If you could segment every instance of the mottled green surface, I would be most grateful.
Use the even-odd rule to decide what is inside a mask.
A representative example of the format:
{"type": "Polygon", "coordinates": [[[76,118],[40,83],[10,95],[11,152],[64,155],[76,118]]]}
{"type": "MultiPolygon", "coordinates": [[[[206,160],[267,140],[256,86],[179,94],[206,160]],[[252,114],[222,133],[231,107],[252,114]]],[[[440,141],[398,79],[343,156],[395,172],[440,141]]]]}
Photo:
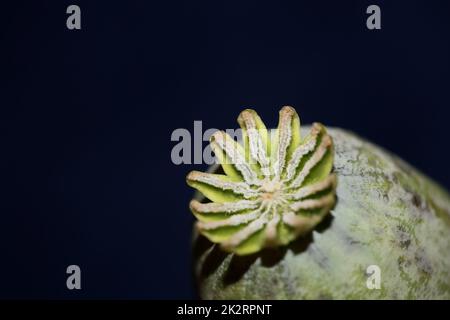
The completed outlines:
{"type": "Polygon", "coordinates": [[[194,236],[194,268],[200,296],[206,299],[450,299],[450,195],[430,180],[398,158],[350,133],[339,129],[329,129],[336,147],[335,170],[338,176],[337,204],[331,215],[310,236],[298,240],[287,247],[243,257],[225,253],[202,237],[194,236]],[[381,290],[368,290],[366,284],[366,268],[370,265],[378,265],[381,270],[381,290]]]}

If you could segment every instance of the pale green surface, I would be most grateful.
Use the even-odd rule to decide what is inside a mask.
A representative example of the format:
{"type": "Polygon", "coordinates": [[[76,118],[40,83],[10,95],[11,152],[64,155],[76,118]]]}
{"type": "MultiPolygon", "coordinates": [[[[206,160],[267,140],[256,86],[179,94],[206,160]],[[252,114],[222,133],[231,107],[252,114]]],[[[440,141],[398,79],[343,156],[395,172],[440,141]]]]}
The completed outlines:
{"type": "Polygon", "coordinates": [[[396,157],[348,132],[338,129],[327,129],[335,141],[335,171],[338,177],[337,195],[338,201],[332,213],[333,218],[326,221],[308,238],[303,238],[284,248],[243,257],[226,254],[203,238],[194,241],[194,265],[200,297],[208,299],[450,299],[450,195],[427,178],[396,157]],[[376,264],[381,268],[381,290],[369,290],[366,286],[366,267],[376,264]]]}

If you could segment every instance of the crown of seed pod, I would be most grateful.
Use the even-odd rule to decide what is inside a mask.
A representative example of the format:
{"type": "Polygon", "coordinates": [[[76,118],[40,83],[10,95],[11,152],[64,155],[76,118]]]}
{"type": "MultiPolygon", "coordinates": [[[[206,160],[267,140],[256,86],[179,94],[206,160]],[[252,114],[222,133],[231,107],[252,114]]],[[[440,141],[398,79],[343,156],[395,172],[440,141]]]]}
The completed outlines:
{"type": "Polygon", "coordinates": [[[190,204],[190,209],[198,220],[196,225],[200,233],[215,243],[219,243],[224,250],[241,255],[255,253],[264,248],[285,245],[297,238],[312,231],[332,209],[335,203],[336,176],[332,172],[334,151],[332,138],[328,135],[324,126],[318,123],[314,123],[308,136],[302,139],[300,135],[300,120],[295,110],[287,106],[280,109],[278,129],[269,132],[256,112],[250,109],[243,110],[237,119],[243,133],[242,145],[222,131],[218,131],[211,137],[210,144],[225,174],[206,173],[195,171],[190,172],[187,177],[187,183],[202,193],[211,202],[203,203],[193,199],[190,204]]]}

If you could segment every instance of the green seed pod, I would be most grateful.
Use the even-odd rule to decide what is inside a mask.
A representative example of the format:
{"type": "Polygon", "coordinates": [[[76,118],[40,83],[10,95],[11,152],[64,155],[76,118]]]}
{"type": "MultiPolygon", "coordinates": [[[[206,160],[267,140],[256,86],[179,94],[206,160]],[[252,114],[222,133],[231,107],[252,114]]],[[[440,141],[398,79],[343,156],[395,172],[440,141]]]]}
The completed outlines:
{"type": "Polygon", "coordinates": [[[248,255],[259,251],[264,248],[283,246],[308,233],[328,214],[335,203],[336,176],[331,172],[333,164],[333,146],[332,139],[321,124],[314,124],[309,135],[301,141],[300,132],[300,120],[295,110],[291,107],[283,107],[280,111],[279,127],[271,135],[270,140],[267,130],[254,110],[244,110],[237,119],[243,130],[243,145],[236,142],[224,132],[216,132],[211,139],[211,147],[218,159],[225,174],[219,174],[192,172],[187,176],[187,183],[201,192],[210,202],[205,203],[195,200],[191,201],[190,206],[192,212],[199,220],[196,225],[200,233],[215,243],[220,243],[222,249],[240,255],[248,255]]]}
{"type": "MultiPolygon", "coordinates": [[[[450,299],[450,195],[441,187],[394,155],[347,131],[314,125],[307,139],[291,138],[284,144],[279,124],[274,144],[263,133],[256,139],[244,134],[243,156],[256,158],[256,169],[248,170],[246,178],[251,180],[253,171],[257,172],[255,180],[264,175],[264,163],[274,164],[273,159],[285,158],[286,163],[275,168],[269,164],[268,176],[279,174],[282,182],[289,176],[292,181],[300,179],[294,194],[307,195],[308,188],[316,190],[310,199],[317,201],[312,212],[293,210],[302,220],[302,228],[297,229],[286,220],[287,209],[309,208],[308,196],[297,201],[289,198],[287,205],[274,207],[280,218],[274,228],[267,222],[258,237],[247,237],[247,242],[235,242],[230,245],[227,241],[241,231],[242,226],[217,238],[209,236],[202,227],[194,229],[193,256],[194,271],[200,297],[207,299],[450,299]],[[309,155],[289,174],[289,164],[300,145],[305,150],[308,141],[318,131],[330,137],[328,162],[323,160],[311,165],[308,175],[303,171],[313,156],[309,155]],[[371,265],[379,270],[379,288],[369,287],[371,265]],[[276,154],[266,161],[255,150],[254,145],[264,145],[266,154],[276,154]],[[270,152],[270,147],[279,150],[279,141],[286,152],[270,152]],[[253,139],[249,146],[245,148],[245,139],[253,139]],[[302,171],[305,177],[298,178],[302,171]],[[330,164],[334,164],[333,173],[330,164]]],[[[198,197],[191,206],[195,215],[218,216],[207,221],[219,222],[234,216],[234,207],[222,208],[223,204],[244,202],[238,205],[253,210],[255,195],[244,179],[237,199],[235,194],[221,191],[220,198],[214,198],[213,191],[188,179],[188,183],[195,187],[213,202],[207,203],[198,197]],[[198,211],[201,206],[210,206],[208,214],[198,211]]],[[[229,176],[242,171],[222,166],[224,173],[229,176]]],[[[240,174],[233,179],[224,179],[223,183],[242,181],[244,175],[240,174]]],[[[261,127],[261,120],[255,114],[253,122],[261,127]]],[[[291,121],[291,131],[300,130],[298,126],[291,121]]],[[[311,149],[317,154],[319,138],[311,149]]],[[[266,186],[265,192],[271,191],[270,186],[266,186]]]]}

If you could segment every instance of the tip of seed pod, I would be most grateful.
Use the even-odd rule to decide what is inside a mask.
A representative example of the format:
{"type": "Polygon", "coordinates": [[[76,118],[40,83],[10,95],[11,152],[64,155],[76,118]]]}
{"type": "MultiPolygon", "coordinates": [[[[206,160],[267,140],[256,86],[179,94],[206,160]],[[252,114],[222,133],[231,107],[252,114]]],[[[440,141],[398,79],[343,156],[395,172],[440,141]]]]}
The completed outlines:
{"type": "Polygon", "coordinates": [[[244,109],[240,114],[240,115],[245,116],[251,116],[256,113],[256,111],[252,109],[248,108],[246,109],[244,109]]]}
{"type": "Polygon", "coordinates": [[[311,133],[311,135],[315,136],[319,134],[321,130],[321,125],[319,123],[315,122],[316,123],[313,123],[310,131],[311,133]]]}
{"type": "Polygon", "coordinates": [[[331,173],[330,175],[331,183],[332,188],[335,189],[337,185],[337,175],[335,173],[331,173]]]}
{"type": "Polygon", "coordinates": [[[283,106],[280,111],[281,113],[294,114],[296,113],[295,109],[293,107],[289,106],[283,106]]]}
{"type": "Polygon", "coordinates": [[[225,242],[224,242],[220,244],[220,247],[223,251],[228,252],[232,252],[232,251],[234,247],[232,244],[225,242]]]}
{"type": "Polygon", "coordinates": [[[331,136],[327,135],[326,134],[323,138],[323,143],[326,148],[330,147],[331,145],[332,147],[332,140],[331,136]]]}
{"type": "Polygon", "coordinates": [[[252,109],[244,109],[239,115],[237,119],[238,123],[241,124],[244,122],[249,120],[253,118],[253,117],[256,113],[256,111],[252,109]]]}
{"type": "Polygon", "coordinates": [[[190,201],[189,206],[190,209],[196,211],[198,211],[199,203],[197,200],[194,199],[190,201]]]}
{"type": "Polygon", "coordinates": [[[199,176],[203,174],[202,172],[196,171],[192,171],[187,174],[186,179],[187,181],[191,181],[196,180],[199,176]]]}
{"type": "Polygon", "coordinates": [[[274,248],[278,246],[279,244],[278,239],[276,234],[272,234],[266,233],[266,237],[264,243],[267,248],[274,248]]]}
{"type": "Polygon", "coordinates": [[[310,130],[314,130],[318,132],[322,132],[320,131],[326,132],[326,128],[325,127],[322,123],[316,122],[314,122],[312,126],[312,129],[310,130]]]}
{"type": "Polygon", "coordinates": [[[219,130],[217,131],[211,135],[210,140],[210,142],[218,141],[220,141],[218,142],[223,141],[225,133],[225,132],[219,130]]]}
{"type": "Polygon", "coordinates": [[[197,221],[195,224],[195,228],[198,229],[196,230],[200,232],[203,231],[203,227],[200,221],[197,221]]]}

